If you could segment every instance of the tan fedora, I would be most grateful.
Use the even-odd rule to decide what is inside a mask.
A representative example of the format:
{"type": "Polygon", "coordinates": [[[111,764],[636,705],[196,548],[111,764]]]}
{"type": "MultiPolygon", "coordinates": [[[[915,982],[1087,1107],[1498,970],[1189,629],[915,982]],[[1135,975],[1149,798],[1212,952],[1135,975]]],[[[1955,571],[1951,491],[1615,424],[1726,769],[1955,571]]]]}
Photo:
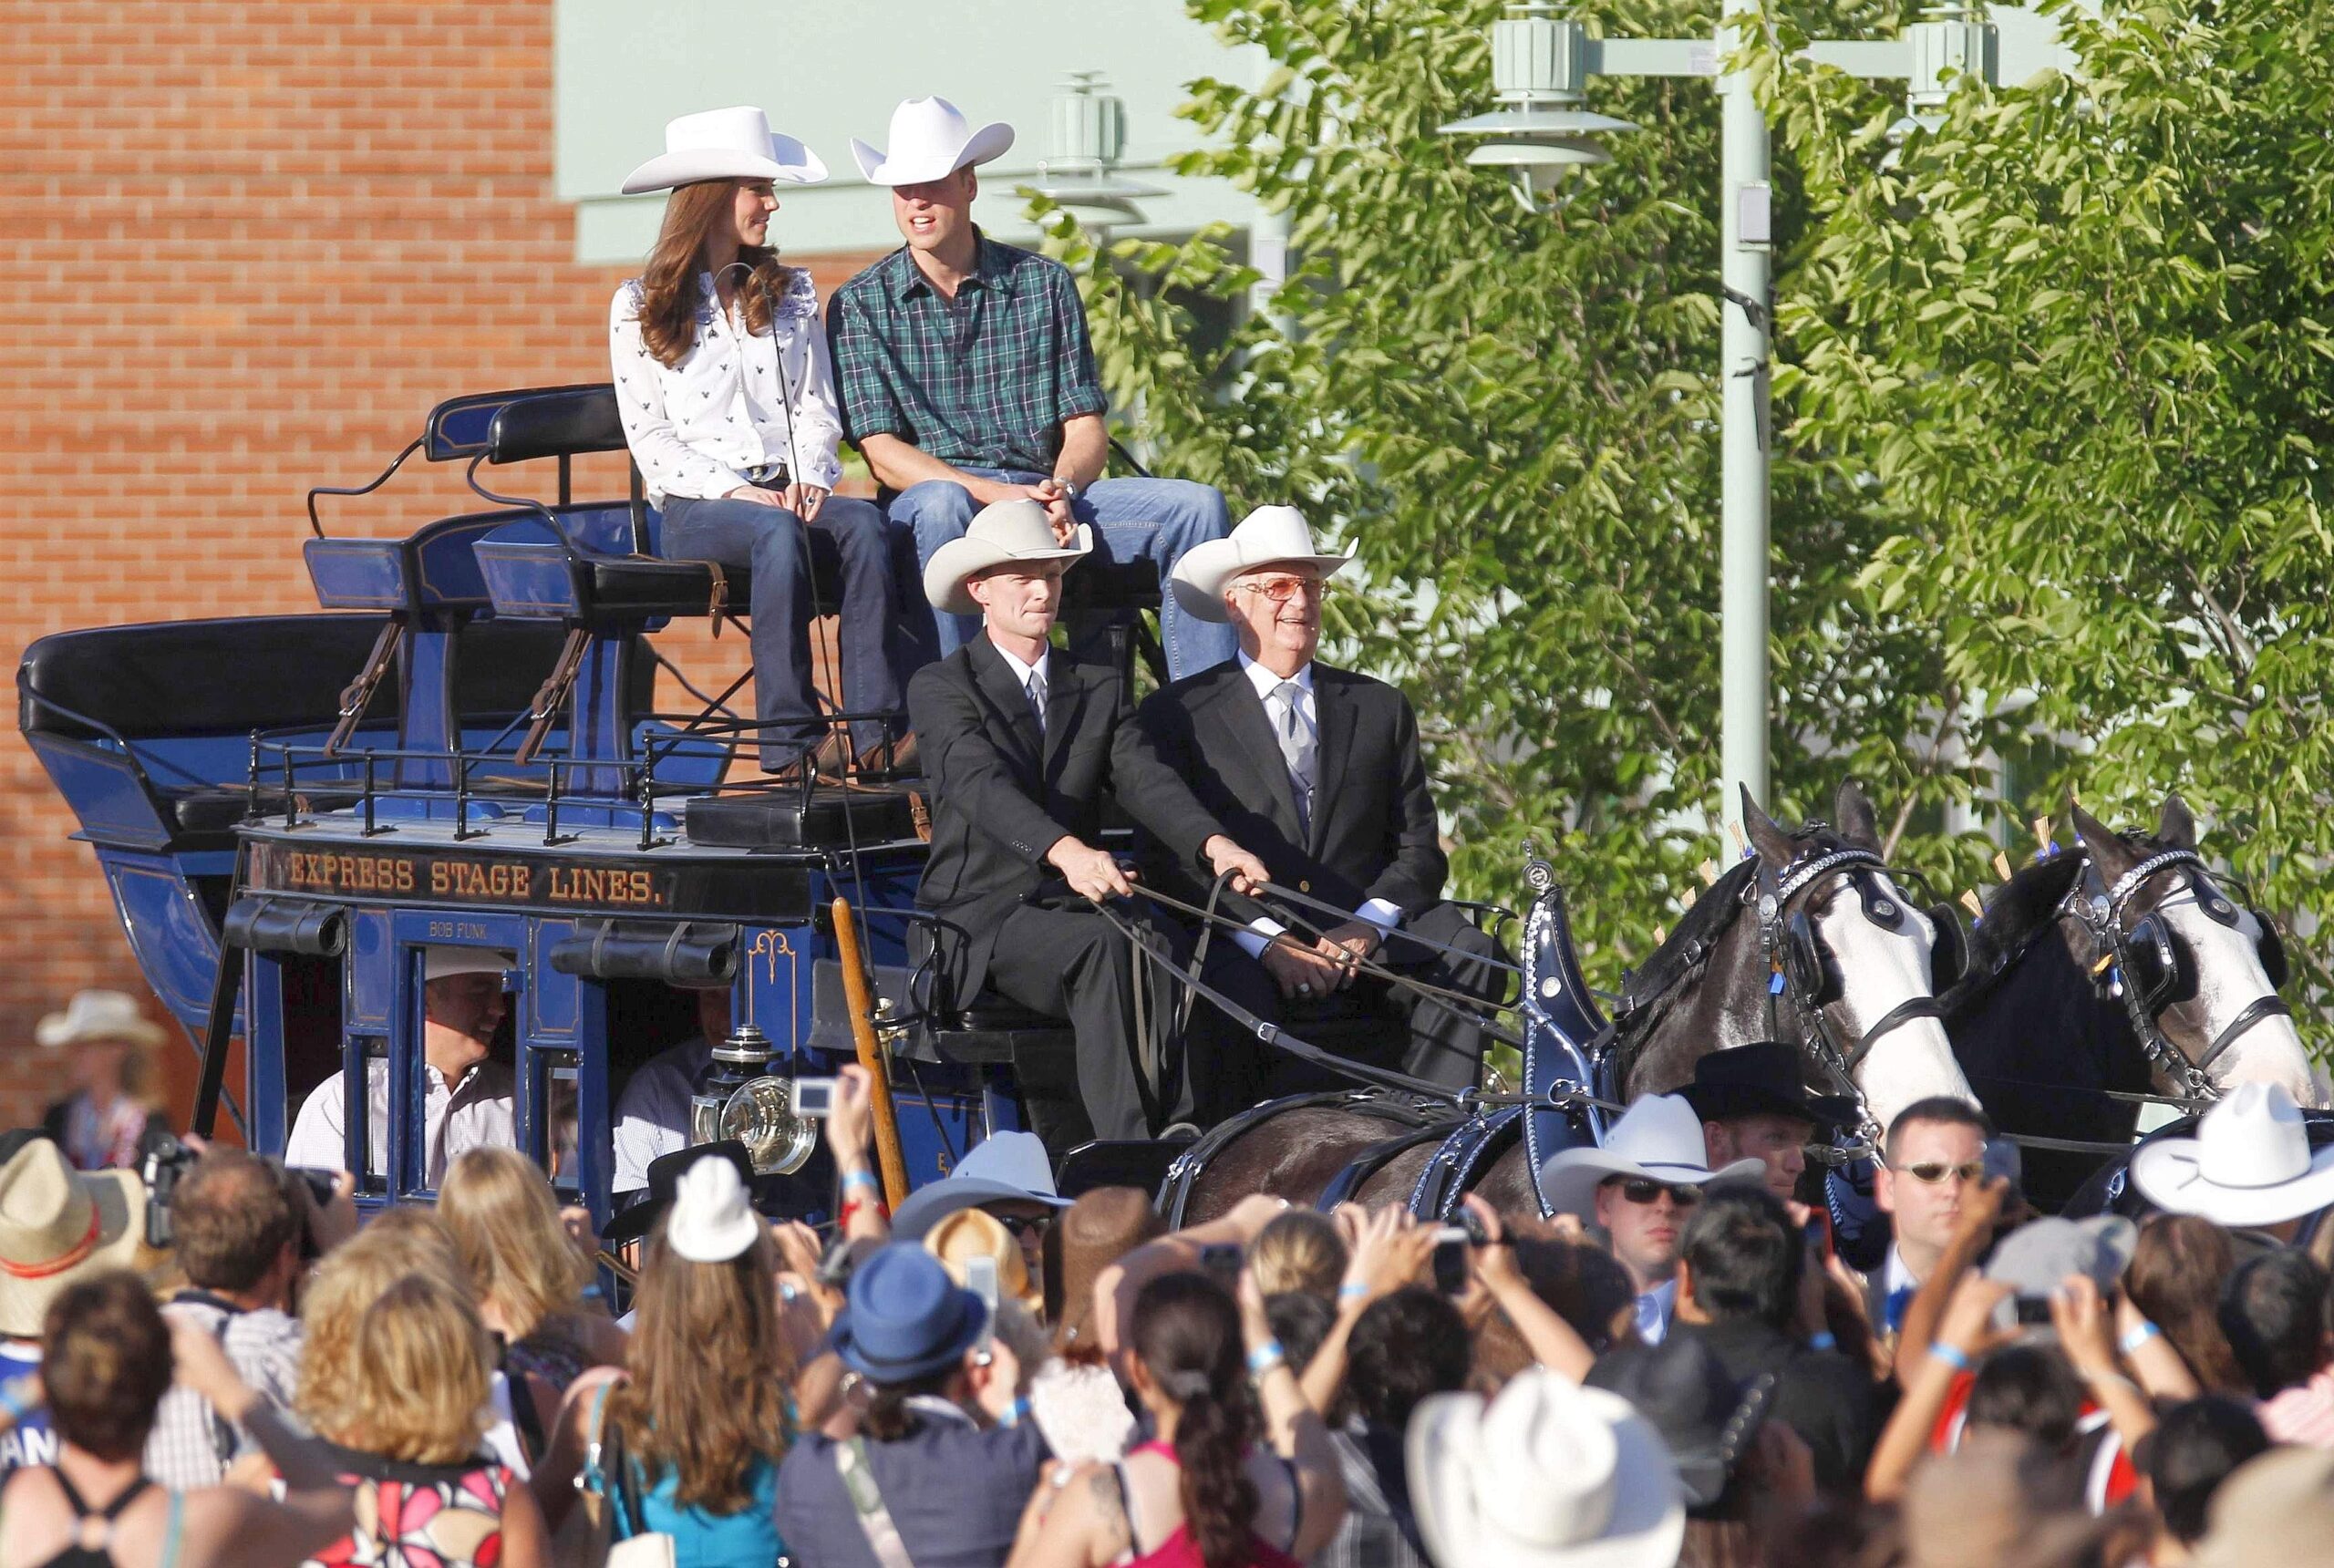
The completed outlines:
{"type": "Polygon", "coordinates": [[[0,1336],[39,1338],[47,1306],[66,1287],[91,1273],[109,1267],[135,1267],[140,1260],[145,1186],[135,1173],[118,1170],[79,1173],[71,1169],[58,1147],[47,1139],[32,1139],[0,1168],[0,1336]]]}
{"type": "Polygon", "coordinates": [[[1028,1274],[1019,1243],[998,1219],[979,1208],[966,1208],[946,1215],[924,1234],[923,1245],[942,1263],[956,1284],[969,1288],[967,1264],[975,1257],[990,1257],[997,1264],[999,1300],[1016,1300],[1035,1311],[1040,1305],[1039,1295],[1028,1274]]]}
{"type": "Polygon", "coordinates": [[[943,544],[924,565],[924,583],[927,600],[935,608],[954,614],[979,614],[981,606],[966,593],[966,583],[979,573],[1012,564],[1079,560],[1092,550],[1091,528],[1079,523],[1071,545],[1064,545],[1056,538],[1045,507],[1034,500],[1021,499],[992,502],[974,518],[964,536],[943,544]]]}

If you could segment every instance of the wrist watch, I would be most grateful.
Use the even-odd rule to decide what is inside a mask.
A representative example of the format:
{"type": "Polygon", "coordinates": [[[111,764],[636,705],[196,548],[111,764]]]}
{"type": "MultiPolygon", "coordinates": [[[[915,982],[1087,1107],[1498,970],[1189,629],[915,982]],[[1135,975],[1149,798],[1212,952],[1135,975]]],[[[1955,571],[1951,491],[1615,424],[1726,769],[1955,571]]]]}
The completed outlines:
{"type": "Polygon", "coordinates": [[[1082,493],[1082,487],[1073,479],[1060,475],[1055,475],[1052,480],[1066,494],[1072,501],[1079,499],[1082,493]]]}

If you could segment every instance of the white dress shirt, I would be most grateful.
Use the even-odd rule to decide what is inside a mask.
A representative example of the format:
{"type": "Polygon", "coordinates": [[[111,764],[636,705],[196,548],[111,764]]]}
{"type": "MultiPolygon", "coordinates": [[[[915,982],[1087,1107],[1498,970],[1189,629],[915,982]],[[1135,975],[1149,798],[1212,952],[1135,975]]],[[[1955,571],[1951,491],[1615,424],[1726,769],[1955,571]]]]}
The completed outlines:
{"type": "MultiPolygon", "coordinates": [[[[1299,688],[1296,707],[1300,723],[1318,739],[1318,720],[1310,661],[1293,676],[1284,678],[1242,651],[1236,655],[1241,668],[1257,692],[1270,716],[1275,691],[1285,678],[1294,680],[1299,688]]],[[[1363,920],[1379,929],[1381,944],[1386,934],[1400,925],[1404,914],[1399,906],[1387,900],[1372,898],[1364,902],[1355,913],[1363,920]]],[[[1250,930],[1233,934],[1233,940],[1253,958],[1259,958],[1271,937],[1287,929],[1269,917],[1259,917],[1250,923],[1250,930]]]]}
{"type": "MultiPolygon", "coordinates": [[[[475,1064],[450,1088],[436,1068],[419,1063],[425,1079],[426,1185],[439,1186],[448,1161],[470,1148],[481,1146],[516,1147],[512,1070],[502,1063],[486,1059],[475,1064]]],[[[302,1105],[287,1141],[284,1156],[286,1165],[340,1170],[346,1162],[342,1073],[336,1072],[315,1087],[302,1105]]],[[[367,1174],[383,1175],[387,1170],[389,1078],[387,1058],[374,1057],[367,1060],[367,1120],[368,1146],[367,1174]]]]}
{"type": "Polygon", "coordinates": [[[1659,1345],[1666,1336],[1675,1307],[1676,1281],[1672,1277],[1651,1290],[1636,1297],[1634,1305],[1634,1320],[1640,1338],[1647,1345],[1659,1345]]]}
{"type": "Polygon", "coordinates": [[[1050,650],[1041,653],[1034,664],[1026,662],[992,640],[990,645],[1005,662],[1026,695],[1033,678],[1048,678],[1050,650]]]}
{"type": "Polygon", "coordinates": [[[711,1044],[700,1037],[660,1052],[635,1071],[617,1101],[614,1130],[613,1194],[645,1190],[648,1183],[647,1169],[656,1159],[688,1146],[695,1085],[711,1061],[711,1044]]]}
{"type": "Polygon", "coordinates": [[[816,292],[806,271],[796,269],[767,334],[748,333],[742,310],[719,308],[709,273],[698,273],[699,298],[694,345],[677,366],[666,367],[646,350],[638,317],[644,297],[639,279],[630,280],[615,291],[611,308],[611,359],[623,427],[652,502],[661,507],[667,496],[716,499],[752,481],[749,473],[784,462],[799,482],[831,490],[842,474],[838,451],[842,430],[826,336],[820,324],[816,292]]]}

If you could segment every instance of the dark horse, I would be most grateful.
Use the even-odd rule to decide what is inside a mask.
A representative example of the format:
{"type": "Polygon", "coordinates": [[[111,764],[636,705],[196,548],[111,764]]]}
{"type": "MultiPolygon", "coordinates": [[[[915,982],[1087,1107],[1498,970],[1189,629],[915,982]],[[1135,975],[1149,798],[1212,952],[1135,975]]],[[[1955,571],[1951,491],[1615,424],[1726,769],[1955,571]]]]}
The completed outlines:
{"type": "MultiPolygon", "coordinates": [[[[1745,799],[1751,853],[1713,882],[1644,966],[1627,978],[1616,1021],[1606,1029],[1557,1028],[1583,1063],[1558,1075],[1615,1100],[1672,1089],[1691,1078],[1695,1060],[1710,1051],[1772,1037],[1802,1043],[1814,1083],[1856,1088],[1878,1123],[1912,1100],[1939,1093],[1970,1096],[1936,1015],[1935,990],[1958,976],[1960,921],[1948,907],[1923,913],[1910,906],[1885,867],[1873,807],[1852,783],[1836,799],[1837,830],[1818,822],[1788,833],[1745,799]]],[[[1373,1206],[1402,1201],[1420,1212],[1446,1213],[1472,1188],[1507,1213],[1545,1213],[1535,1178],[1557,1118],[1528,1108],[1486,1112],[1389,1099],[1368,1104],[1273,1102],[1245,1114],[1168,1195],[1185,1223],[1214,1216],[1248,1193],[1266,1191],[1309,1202],[1333,1191],[1373,1206]]],[[[1567,955],[1543,954],[1527,929],[1526,1020],[1537,1040],[1539,987],[1569,973],[1567,955]]],[[[1601,1117],[1585,1107],[1564,1121],[1572,1141],[1601,1135],[1601,1117]]],[[[1549,1083],[1528,1082],[1527,1092],[1545,1095],[1549,1083]]],[[[1562,1066],[1568,1051],[1545,1054],[1562,1066]]]]}
{"type": "MultiPolygon", "coordinates": [[[[2328,1105],[2327,1079],[2311,1064],[2277,992],[2287,968],[2280,941],[2267,916],[2226,895],[2195,851],[2195,822],[2176,794],[2164,800],[2155,834],[2117,834],[2076,808],[2079,849],[2025,866],[1992,892],[1976,931],[1967,974],[1944,998],[1947,1027],[1964,1072],[1996,1124],[2013,1136],[2128,1145],[2142,1105],[2134,1097],[2153,1093],[2192,1102],[2211,1100],[2234,1083],[2260,1079],[2282,1083],[2303,1107],[2328,1105]]],[[[2025,1191],[2040,1208],[2062,1207],[2111,1156],[2029,1144],[2024,1152],[2025,1191]]]]}

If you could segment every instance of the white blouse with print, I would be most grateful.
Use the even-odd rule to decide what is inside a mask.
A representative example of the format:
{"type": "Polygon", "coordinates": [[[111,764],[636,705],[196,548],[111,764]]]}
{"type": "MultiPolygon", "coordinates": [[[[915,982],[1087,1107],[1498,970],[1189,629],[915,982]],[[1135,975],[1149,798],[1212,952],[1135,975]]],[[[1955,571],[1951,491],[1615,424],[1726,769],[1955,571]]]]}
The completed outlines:
{"type": "Polygon", "coordinates": [[[696,339],[678,366],[666,367],[647,352],[638,318],[645,296],[638,278],[617,289],[611,305],[611,356],[615,390],[630,449],[653,501],[660,506],[666,496],[714,499],[751,482],[749,472],[783,462],[799,482],[831,490],[842,475],[838,453],[842,431],[827,341],[820,322],[817,294],[807,272],[797,269],[774,310],[770,333],[748,333],[741,307],[724,312],[717,303],[710,273],[699,273],[696,339]]]}

